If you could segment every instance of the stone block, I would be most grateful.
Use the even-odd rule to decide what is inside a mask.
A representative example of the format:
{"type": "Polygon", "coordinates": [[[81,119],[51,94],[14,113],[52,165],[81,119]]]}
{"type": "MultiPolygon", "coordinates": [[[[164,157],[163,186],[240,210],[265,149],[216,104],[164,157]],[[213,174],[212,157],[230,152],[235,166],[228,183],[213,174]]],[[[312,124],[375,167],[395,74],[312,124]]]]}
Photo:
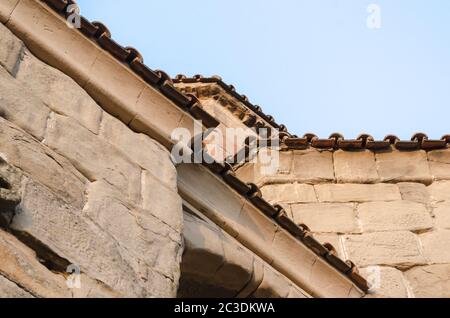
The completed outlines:
{"type": "Polygon", "coordinates": [[[372,286],[370,290],[371,297],[396,298],[408,298],[408,291],[405,284],[405,280],[402,272],[394,268],[388,267],[374,266],[372,267],[364,268],[360,269],[360,273],[372,286]]]}
{"type": "Polygon", "coordinates": [[[272,203],[304,203],[317,202],[316,194],[312,185],[302,184],[281,184],[267,185],[261,188],[262,193],[264,198],[268,201],[272,203]]]}
{"type": "Polygon", "coordinates": [[[321,183],[333,181],[335,179],[333,163],[333,153],[329,151],[320,151],[313,149],[312,150],[300,151],[294,151],[293,175],[296,180],[303,183],[321,183]]]}
{"type": "Polygon", "coordinates": [[[418,265],[422,265],[426,263],[426,259],[421,254],[418,239],[412,232],[398,231],[396,232],[381,232],[358,235],[349,235],[344,237],[344,246],[349,258],[359,266],[364,267],[374,265],[385,265],[403,269],[418,265]]]}
{"type": "Polygon", "coordinates": [[[57,113],[73,118],[86,128],[98,135],[102,114],[102,110],[90,96],[72,79],[58,70],[42,62],[35,57],[28,51],[26,51],[24,57],[17,74],[17,79],[20,81],[21,85],[32,92],[48,107],[57,113]]]}
{"type": "Polygon", "coordinates": [[[2,0],[2,1],[0,4],[0,21],[1,23],[5,23],[9,20],[10,16],[17,4],[20,0],[2,0]]]}
{"type": "MultiPolygon", "coordinates": [[[[23,42],[16,37],[7,27],[0,23],[0,65],[9,72],[12,76],[16,75],[24,50],[24,46],[23,42]]],[[[0,7],[5,5],[3,3],[0,7]]]]}
{"type": "Polygon", "coordinates": [[[424,256],[425,256],[429,263],[437,264],[444,263],[450,263],[450,230],[440,230],[420,235],[420,238],[424,252],[424,256]]]}
{"type": "Polygon", "coordinates": [[[445,201],[450,201],[450,181],[438,181],[429,186],[428,189],[430,193],[432,201],[436,202],[445,201]]]}
{"type": "Polygon", "coordinates": [[[0,276],[0,298],[4,299],[21,298],[19,299],[26,298],[34,298],[33,296],[22,288],[17,285],[1,275],[0,276]]]}
{"type": "Polygon", "coordinates": [[[264,269],[264,273],[263,280],[261,284],[251,297],[256,298],[287,298],[290,291],[290,285],[287,279],[282,276],[271,268],[265,265],[264,269]]]}
{"type": "Polygon", "coordinates": [[[398,184],[401,194],[403,200],[415,202],[425,204],[429,204],[430,200],[430,195],[427,188],[424,184],[418,183],[400,183],[398,184]]]}
{"type": "Polygon", "coordinates": [[[339,150],[334,153],[334,166],[337,183],[355,183],[370,184],[379,182],[379,178],[376,167],[374,153],[370,151],[365,151],[351,152],[339,150]]]}
{"type": "Polygon", "coordinates": [[[431,173],[434,180],[450,180],[450,149],[444,149],[442,150],[438,150],[432,151],[428,153],[428,157],[431,173]]]}
{"type": "Polygon", "coordinates": [[[353,204],[300,204],[291,206],[294,220],[298,224],[305,224],[310,228],[312,232],[327,233],[360,233],[361,231],[358,224],[355,210],[353,204]]]}
{"type": "Polygon", "coordinates": [[[422,150],[409,152],[399,151],[393,150],[393,151],[377,153],[376,158],[378,172],[382,182],[417,182],[429,185],[432,181],[431,174],[429,168],[426,152],[422,150]]]}
{"type": "Polygon", "coordinates": [[[450,264],[443,264],[441,265],[433,265],[420,267],[416,267],[406,272],[405,275],[412,289],[414,296],[418,298],[450,298],[450,264]]]}
{"type": "Polygon", "coordinates": [[[426,230],[433,227],[433,222],[430,214],[423,204],[405,201],[397,201],[395,202],[373,202],[360,204],[358,207],[358,215],[361,221],[364,232],[391,231],[399,231],[406,230],[413,231],[426,230]]]}
{"type": "Polygon", "coordinates": [[[314,233],[314,238],[318,240],[321,244],[330,243],[336,250],[337,254],[341,259],[345,259],[346,258],[344,252],[340,237],[339,235],[335,234],[314,233]]]}
{"type": "Polygon", "coordinates": [[[450,229],[450,202],[442,202],[444,203],[440,203],[434,208],[433,213],[435,216],[436,222],[436,226],[437,228],[446,229],[450,229]]]}
{"type": "Polygon", "coordinates": [[[397,185],[389,184],[376,184],[372,185],[350,184],[324,184],[322,185],[316,185],[315,188],[319,202],[337,202],[341,203],[350,202],[359,202],[382,201],[392,201],[401,200],[401,196],[397,185]]]}

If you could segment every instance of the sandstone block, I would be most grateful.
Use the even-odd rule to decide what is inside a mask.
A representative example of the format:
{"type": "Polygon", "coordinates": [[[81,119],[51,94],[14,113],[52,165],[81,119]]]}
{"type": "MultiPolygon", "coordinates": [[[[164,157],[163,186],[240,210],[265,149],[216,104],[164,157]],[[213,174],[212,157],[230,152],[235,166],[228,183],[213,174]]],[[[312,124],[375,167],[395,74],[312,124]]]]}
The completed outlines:
{"type": "Polygon", "coordinates": [[[408,298],[408,293],[407,289],[405,285],[405,280],[402,272],[394,268],[388,267],[372,266],[374,267],[363,268],[359,270],[361,274],[372,286],[370,291],[371,295],[376,297],[393,298],[408,298]]]}
{"type": "Polygon", "coordinates": [[[387,184],[362,185],[354,184],[341,184],[337,185],[333,184],[324,184],[322,185],[316,185],[315,189],[318,196],[319,202],[359,202],[382,201],[391,201],[402,200],[397,185],[387,184]]]}
{"type": "Polygon", "coordinates": [[[133,161],[149,172],[173,190],[176,190],[177,177],[176,168],[172,162],[170,153],[158,143],[146,135],[135,133],[119,120],[106,113],[103,117],[101,135],[107,141],[122,151],[133,161]]]}
{"type": "Polygon", "coordinates": [[[296,180],[303,183],[320,183],[333,181],[335,178],[333,164],[333,156],[332,152],[326,151],[319,151],[315,150],[299,151],[294,152],[293,174],[296,180]]]}
{"type": "Polygon", "coordinates": [[[98,134],[102,114],[102,110],[88,94],[72,79],[58,70],[51,67],[40,61],[28,51],[26,51],[18,72],[16,77],[20,82],[22,86],[28,89],[36,95],[48,107],[57,113],[71,117],[93,133],[98,134]]]}
{"type": "Polygon", "coordinates": [[[140,201],[141,181],[141,169],[136,165],[130,162],[123,153],[99,137],[77,123],[75,120],[55,114],[51,119],[49,123],[47,135],[45,142],[48,146],[69,159],[75,167],[85,175],[90,181],[94,181],[104,179],[121,191],[127,194],[130,199],[135,202],[140,201]]]}
{"type": "Polygon", "coordinates": [[[438,181],[429,186],[428,189],[430,193],[432,201],[437,201],[437,202],[446,200],[450,201],[450,181],[438,181]]]}
{"type": "Polygon", "coordinates": [[[353,204],[300,204],[298,205],[293,205],[292,210],[294,221],[298,224],[305,224],[310,228],[312,232],[327,233],[360,233],[361,231],[358,224],[353,204]]]}
{"type": "Polygon", "coordinates": [[[362,224],[364,232],[387,231],[400,231],[405,230],[416,231],[429,229],[433,227],[433,222],[429,213],[423,204],[405,201],[398,201],[394,202],[373,202],[360,204],[357,211],[362,224]]]}
{"type": "Polygon", "coordinates": [[[16,73],[24,50],[24,46],[23,42],[16,37],[7,27],[0,23],[0,65],[4,68],[14,77],[16,73]]]}
{"type": "Polygon", "coordinates": [[[450,149],[446,149],[444,150],[440,150],[432,151],[428,153],[428,157],[431,173],[435,180],[450,180],[450,149]]]}
{"type": "Polygon", "coordinates": [[[450,202],[446,202],[442,203],[439,203],[436,207],[433,212],[435,216],[436,220],[436,227],[446,229],[450,229],[450,202]]]}
{"type": "Polygon", "coordinates": [[[430,201],[430,196],[427,188],[424,184],[418,183],[400,183],[398,184],[401,194],[403,200],[415,202],[419,203],[428,204],[430,201]]]}
{"type": "Polygon", "coordinates": [[[412,266],[424,264],[426,261],[420,251],[417,237],[412,232],[397,231],[399,232],[381,232],[358,235],[350,235],[344,237],[344,244],[349,258],[359,266],[363,267],[373,265],[385,265],[400,268],[408,268],[412,266]]]}
{"type": "Polygon", "coordinates": [[[67,203],[76,207],[81,208],[84,204],[84,191],[87,180],[74,168],[70,162],[53,151],[42,145],[26,133],[4,119],[0,118],[0,156],[7,162],[25,172],[35,180],[46,186],[61,199],[67,203]]]}
{"type": "Polygon", "coordinates": [[[378,153],[376,155],[377,168],[382,182],[417,182],[429,185],[432,181],[431,174],[429,169],[426,152],[422,150],[409,152],[403,152],[394,150],[394,151],[378,153]]]}
{"type": "Polygon", "coordinates": [[[50,111],[44,104],[42,101],[25,88],[4,69],[0,67],[0,116],[16,124],[39,140],[43,140],[48,117],[50,112],[50,111]]]}
{"type": "Polygon", "coordinates": [[[0,22],[2,23],[6,23],[8,20],[11,14],[19,1],[20,0],[3,0],[0,4],[0,22]]]}
{"type": "Polygon", "coordinates": [[[420,235],[420,240],[421,240],[424,252],[424,255],[430,263],[438,264],[441,263],[450,263],[450,248],[449,250],[450,242],[450,230],[440,230],[420,235]]]}
{"type": "Polygon", "coordinates": [[[33,298],[33,296],[29,293],[17,285],[1,275],[0,276],[0,298],[4,299],[17,298],[33,298]]]}
{"type": "Polygon", "coordinates": [[[413,291],[415,297],[422,298],[450,298],[450,264],[444,264],[442,265],[433,265],[420,267],[416,267],[406,272],[405,275],[413,291]]]}
{"type": "Polygon", "coordinates": [[[267,185],[261,188],[261,190],[265,199],[272,203],[279,203],[283,202],[288,203],[302,203],[317,202],[316,194],[312,185],[300,184],[276,184],[272,185],[267,185]]]}
{"type": "Polygon", "coordinates": [[[379,181],[379,177],[377,171],[375,161],[375,155],[370,151],[351,152],[339,150],[334,153],[334,166],[336,178],[338,183],[375,183],[379,181]]]}
{"type": "Polygon", "coordinates": [[[321,244],[330,243],[336,250],[337,254],[341,259],[345,259],[345,256],[342,244],[340,238],[340,236],[336,234],[332,234],[314,233],[314,238],[318,240],[321,244]]]}

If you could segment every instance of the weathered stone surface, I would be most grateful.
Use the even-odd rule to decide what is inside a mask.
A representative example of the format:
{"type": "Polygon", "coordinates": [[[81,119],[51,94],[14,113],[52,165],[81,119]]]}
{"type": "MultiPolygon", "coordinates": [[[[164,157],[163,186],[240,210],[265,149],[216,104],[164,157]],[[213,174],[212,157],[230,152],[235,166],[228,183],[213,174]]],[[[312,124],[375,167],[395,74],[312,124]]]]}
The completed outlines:
{"type": "Polygon", "coordinates": [[[317,202],[316,194],[312,185],[300,184],[281,184],[267,185],[261,188],[262,194],[265,199],[272,203],[279,203],[283,202],[288,203],[302,203],[317,202]]]}
{"type": "Polygon", "coordinates": [[[406,272],[405,275],[413,291],[415,297],[422,298],[450,298],[450,264],[446,264],[444,265],[435,265],[419,267],[416,267],[406,272]]]}
{"type": "Polygon", "coordinates": [[[430,201],[430,196],[427,188],[424,184],[418,183],[400,183],[398,184],[401,194],[403,200],[415,202],[419,203],[428,204],[430,201]]]}
{"type": "Polygon", "coordinates": [[[24,191],[24,197],[11,224],[11,228],[20,233],[47,247],[60,262],[78,265],[82,272],[94,279],[100,281],[122,295],[128,297],[149,297],[153,296],[166,297],[173,297],[176,293],[176,288],[171,280],[160,274],[138,259],[113,236],[91,221],[81,215],[80,211],[75,210],[63,203],[41,186],[29,181],[24,191]]]}
{"type": "Polygon", "coordinates": [[[0,23],[0,65],[8,71],[11,75],[15,76],[16,73],[21,60],[24,48],[23,42],[13,35],[11,31],[6,27],[0,23]]]}
{"type": "Polygon", "coordinates": [[[360,233],[361,231],[358,224],[353,204],[301,204],[297,205],[292,205],[292,210],[294,221],[298,224],[306,224],[313,232],[332,233],[360,233]]]}
{"type": "Polygon", "coordinates": [[[334,180],[333,153],[328,151],[318,151],[314,149],[313,150],[301,151],[295,151],[294,154],[293,173],[297,181],[304,183],[320,183],[332,181],[334,180]]]}
{"type": "Polygon", "coordinates": [[[338,183],[375,183],[379,181],[379,177],[377,171],[375,161],[375,155],[370,151],[365,151],[351,152],[339,150],[334,153],[334,166],[336,178],[338,183]]]}
{"type": "Polygon", "coordinates": [[[373,266],[373,267],[364,268],[360,269],[360,273],[372,286],[370,292],[371,296],[389,298],[408,298],[408,293],[407,289],[405,285],[405,280],[402,272],[394,268],[386,267],[373,266]]]}
{"type": "Polygon", "coordinates": [[[125,153],[132,161],[136,163],[156,177],[161,182],[165,184],[172,189],[176,191],[177,176],[176,169],[171,160],[171,156],[169,152],[159,144],[146,135],[142,134],[137,134],[132,131],[119,120],[106,113],[105,112],[102,122],[101,136],[110,143],[125,153]]]}
{"type": "Polygon", "coordinates": [[[67,203],[80,208],[84,205],[84,191],[87,180],[74,168],[70,162],[53,151],[42,145],[26,133],[2,118],[0,118],[0,156],[3,160],[29,174],[32,178],[48,187],[61,199],[67,203]]]}
{"type": "Polygon", "coordinates": [[[20,85],[34,93],[44,104],[57,113],[73,118],[86,128],[96,134],[98,133],[102,114],[102,110],[88,94],[72,79],[58,70],[51,67],[41,62],[28,51],[26,51],[16,77],[20,81],[20,85]]]}
{"type": "Polygon", "coordinates": [[[337,185],[333,184],[324,184],[322,185],[316,185],[315,188],[319,201],[320,202],[359,202],[382,201],[391,201],[402,200],[397,185],[387,184],[362,185],[354,184],[341,184],[337,185]]]}
{"type": "Polygon", "coordinates": [[[399,201],[395,202],[373,202],[360,204],[358,208],[358,214],[362,224],[364,232],[385,231],[398,231],[405,230],[416,231],[429,229],[433,227],[431,216],[423,204],[405,201],[399,201]]]}
{"type": "Polygon", "coordinates": [[[435,216],[436,222],[436,226],[437,228],[450,229],[450,202],[445,202],[437,204],[436,208],[434,208],[433,213],[435,216]]]}
{"type": "Polygon", "coordinates": [[[450,230],[438,230],[433,232],[420,235],[420,240],[421,240],[424,252],[424,255],[429,262],[434,264],[445,263],[450,263],[450,230]]]}
{"type": "Polygon", "coordinates": [[[399,232],[382,232],[359,235],[350,235],[344,237],[344,244],[349,258],[357,264],[362,267],[373,265],[384,265],[393,266],[399,268],[408,268],[415,265],[425,264],[426,260],[421,254],[418,243],[417,237],[412,232],[397,231],[399,232]]]}
{"type": "Polygon", "coordinates": [[[335,248],[338,255],[341,259],[345,259],[345,255],[343,249],[342,242],[341,244],[340,236],[336,234],[332,234],[324,233],[326,234],[320,233],[314,233],[314,238],[318,240],[321,244],[329,243],[335,248]]]}
{"type": "Polygon", "coordinates": [[[429,152],[428,155],[429,163],[432,176],[436,180],[450,180],[450,149],[446,149],[444,150],[438,150],[429,152]]]}
{"type": "Polygon", "coordinates": [[[0,2],[0,22],[2,23],[6,23],[10,17],[11,14],[17,4],[20,0],[2,0],[2,2],[0,2]]]}
{"type": "Polygon", "coordinates": [[[49,121],[47,136],[45,142],[48,146],[69,159],[75,167],[85,175],[90,181],[94,181],[103,179],[115,186],[118,189],[127,194],[131,201],[137,202],[140,200],[141,182],[141,169],[136,165],[130,162],[127,157],[117,149],[99,137],[80,125],[73,119],[55,114],[49,121]]]}
{"type": "Polygon", "coordinates": [[[1,275],[0,276],[0,298],[4,299],[7,298],[33,298],[33,296],[29,293],[1,275]]]}
{"type": "Polygon", "coordinates": [[[142,205],[144,209],[149,211],[154,216],[168,225],[178,232],[181,232],[182,224],[182,201],[178,193],[173,190],[173,186],[170,188],[163,184],[151,174],[145,170],[142,177],[142,198],[143,200],[142,205]]]}
{"type": "Polygon", "coordinates": [[[264,270],[264,275],[262,283],[254,293],[251,297],[258,298],[286,298],[290,291],[290,287],[291,287],[286,278],[282,277],[279,273],[277,273],[272,269],[265,265],[264,270]]]}
{"type": "Polygon", "coordinates": [[[382,182],[418,182],[426,184],[430,184],[432,181],[431,175],[428,164],[426,151],[420,150],[421,151],[406,152],[393,150],[389,152],[376,153],[376,159],[378,171],[382,182]]]}
{"type": "Polygon", "coordinates": [[[34,95],[27,89],[20,85],[18,81],[13,78],[7,71],[0,67],[0,116],[16,124],[39,140],[43,139],[48,118],[50,111],[43,103],[43,102],[34,95]]]}
{"type": "Polygon", "coordinates": [[[438,181],[440,182],[435,182],[431,185],[428,188],[429,191],[431,196],[432,201],[443,201],[447,200],[450,201],[450,181],[438,181]]]}
{"type": "Polygon", "coordinates": [[[22,175],[18,170],[7,164],[0,157],[0,220],[6,217],[3,222],[9,223],[8,220],[14,213],[15,207],[20,203],[21,199],[22,175]]]}

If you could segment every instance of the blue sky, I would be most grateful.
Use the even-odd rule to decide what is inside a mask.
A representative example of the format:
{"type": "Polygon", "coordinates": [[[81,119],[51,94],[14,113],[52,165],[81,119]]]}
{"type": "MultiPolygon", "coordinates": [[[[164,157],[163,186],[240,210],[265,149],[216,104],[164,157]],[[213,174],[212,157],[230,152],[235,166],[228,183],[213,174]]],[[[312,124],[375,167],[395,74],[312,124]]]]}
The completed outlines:
{"type": "Polygon", "coordinates": [[[83,15],[90,19],[104,22],[119,43],[136,47],[143,55],[150,68],[166,70],[172,77],[179,73],[187,74],[220,75],[227,83],[234,84],[240,93],[247,95],[252,103],[261,105],[265,112],[274,116],[278,122],[286,124],[291,133],[301,135],[310,131],[324,138],[335,132],[341,132],[349,139],[364,131],[379,139],[392,132],[405,139],[417,131],[427,132],[432,139],[450,133],[450,0],[370,0],[308,0],[189,0],[77,0],[83,15]],[[366,22],[369,15],[367,8],[372,2],[381,8],[381,29],[369,29],[366,22]]]}

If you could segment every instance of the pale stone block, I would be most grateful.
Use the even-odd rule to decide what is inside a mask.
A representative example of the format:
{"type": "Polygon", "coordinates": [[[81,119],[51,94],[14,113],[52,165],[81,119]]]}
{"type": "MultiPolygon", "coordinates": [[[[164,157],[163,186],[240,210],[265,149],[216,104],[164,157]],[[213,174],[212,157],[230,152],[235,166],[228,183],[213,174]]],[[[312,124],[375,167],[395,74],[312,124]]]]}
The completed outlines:
{"type": "Polygon", "coordinates": [[[340,238],[341,237],[337,234],[314,233],[314,238],[318,240],[321,244],[330,243],[336,250],[337,254],[341,259],[345,259],[345,256],[342,244],[340,238]]]}
{"type": "Polygon", "coordinates": [[[409,152],[399,151],[394,150],[389,152],[376,153],[376,159],[378,171],[382,182],[419,182],[429,185],[432,181],[431,174],[429,169],[426,152],[422,150],[409,152]]]}
{"type": "Polygon", "coordinates": [[[430,201],[430,195],[427,188],[424,184],[418,183],[400,183],[398,184],[401,194],[403,200],[415,202],[419,203],[428,204],[430,201]]]}
{"type": "Polygon", "coordinates": [[[310,228],[312,232],[331,233],[360,233],[361,231],[358,224],[355,210],[353,204],[300,204],[291,206],[294,220],[298,224],[305,224],[310,228]]]}
{"type": "Polygon", "coordinates": [[[413,291],[415,297],[420,298],[450,298],[450,264],[445,264],[443,265],[433,265],[420,267],[416,267],[406,272],[405,275],[413,291]]]}
{"type": "Polygon", "coordinates": [[[402,272],[394,268],[387,267],[373,266],[375,267],[361,268],[360,273],[372,286],[370,290],[371,296],[389,298],[408,298],[408,293],[407,289],[405,285],[405,280],[402,272]]]}
{"type": "Polygon", "coordinates": [[[44,102],[44,104],[57,113],[71,117],[77,121],[86,128],[96,134],[98,134],[102,113],[101,109],[89,95],[72,79],[58,70],[51,67],[37,59],[28,51],[26,51],[23,60],[17,73],[17,79],[21,82],[21,86],[26,87],[44,102]]]}
{"type": "Polygon", "coordinates": [[[6,23],[10,17],[10,16],[17,4],[20,0],[2,0],[0,3],[0,22],[2,23],[6,23]]]}
{"type": "Polygon", "coordinates": [[[85,184],[89,181],[79,173],[72,165],[69,161],[48,148],[42,145],[29,135],[1,117],[0,119],[0,155],[5,161],[27,173],[35,180],[43,184],[53,191],[56,195],[65,202],[75,207],[84,207],[84,198],[85,184]]]}
{"type": "Polygon", "coordinates": [[[431,197],[432,200],[437,202],[442,201],[446,201],[446,200],[450,201],[450,181],[439,181],[434,183],[428,187],[431,197]]]}
{"type": "MultiPolygon", "coordinates": [[[[15,76],[23,54],[24,48],[23,42],[13,35],[11,31],[6,27],[0,23],[0,65],[4,68],[13,76],[15,76]]],[[[4,5],[2,4],[0,7],[4,5]]]]}
{"type": "Polygon", "coordinates": [[[291,288],[289,294],[287,298],[296,299],[302,299],[309,298],[307,294],[303,291],[294,286],[291,286],[291,288]]]}
{"type": "Polygon", "coordinates": [[[320,151],[313,149],[312,150],[300,151],[295,151],[294,153],[293,174],[296,180],[303,183],[320,183],[333,181],[335,179],[333,163],[333,153],[329,151],[320,151]]]}
{"type": "Polygon", "coordinates": [[[177,175],[175,166],[172,162],[170,153],[161,145],[146,135],[140,134],[134,132],[119,120],[104,112],[102,123],[101,136],[107,141],[119,149],[130,158],[130,160],[136,163],[156,177],[161,182],[165,184],[172,189],[176,191],[177,187],[177,175]]]}
{"type": "Polygon", "coordinates": [[[42,101],[25,88],[4,69],[0,67],[0,116],[16,124],[39,140],[43,139],[48,118],[50,111],[43,103],[42,101]]]}
{"type": "Polygon", "coordinates": [[[439,228],[450,229],[450,202],[442,202],[444,203],[439,203],[433,211],[434,214],[436,219],[436,227],[439,228]]]}
{"type": "Polygon", "coordinates": [[[31,294],[26,291],[13,282],[4,277],[0,274],[0,298],[4,299],[19,298],[34,298],[31,294]]]}
{"type": "Polygon", "coordinates": [[[318,196],[319,202],[359,202],[382,201],[392,201],[401,200],[400,192],[397,185],[389,184],[359,185],[359,184],[325,184],[321,185],[314,185],[315,189],[318,196]]]}
{"type": "Polygon", "coordinates": [[[375,156],[373,152],[367,150],[365,151],[351,152],[339,150],[334,153],[334,166],[336,178],[338,183],[377,183],[379,180],[375,162],[375,156]]]}
{"type": "Polygon", "coordinates": [[[433,222],[431,216],[423,204],[405,201],[398,201],[396,202],[372,202],[359,205],[358,210],[358,214],[362,224],[364,232],[387,231],[398,231],[407,230],[411,231],[426,230],[433,227],[433,222]]]}
{"type": "Polygon", "coordinates": [[[104,179],[120,190],[127,194],[132,201],[137,202],[140,200],[141,193],[141,169],[136,165],[130,162],[124,154],[114,147],[99,137],[80,125],[75,120],[55,114],[49,122],[47,135],[45,141],[46,145],[68,158],[76,168],[84,174],[90,181],[94,181],[104,179]]]}
{"type": "Polygon", "coordinates": [[[363,267],[373,265],[381,265],[394,266],[398,268],[408,268],[412,266],[425,264],[426,260],[421,254],[417,237],[411,232],[398,231],[396,232],[381,232],[358,235],[350,235],[344,237],[344,241],[345,249],[350,260],[354,261],[357,265],[363,267]]]}
{"type": "Polygon", "coordinates": [[[428,155],[431,173],[435,180],[450,180],[450,149],[442,150],[437,150],[429,152],[428,155]]]}
{"type": "MultiPolygon", "coordinates": [[[[348,298],[350,294],[354,287],[353,283],[346,277],[340,273],[336,273],[336,269],[326,262],[320,261],[314,263],[311,272],[310,279],[309,283],[316,287],[319,290],[328,290],[324,293],[329,293],[329,297],[336,298],[330,295],[346,295],[344,296],[339,296],[342,298],[346,297],[348,298]]],[[[363,295],[360,291],[359,296],[351,296],[354,297],[362,297],[363,295]]]]}
{"type": "Polygon", "coordinates": [[[262,193],[264,198],[268,201],[272,203],[279,203],[283,202],[288,203],[302,203],[317,202],[316,194],[312,185],[300,184],[294,183],[296,184],[281,184],[267,185],[261,188],[262,193]]]}
{"type": "Polygon", "coordinates": [[[420,240],[421,240],[424,252],[424,255],[429,262],[434,264],[439,263],[450,263],[450,230],[439,230],[433,232],[420,235],[420,240]]]}

